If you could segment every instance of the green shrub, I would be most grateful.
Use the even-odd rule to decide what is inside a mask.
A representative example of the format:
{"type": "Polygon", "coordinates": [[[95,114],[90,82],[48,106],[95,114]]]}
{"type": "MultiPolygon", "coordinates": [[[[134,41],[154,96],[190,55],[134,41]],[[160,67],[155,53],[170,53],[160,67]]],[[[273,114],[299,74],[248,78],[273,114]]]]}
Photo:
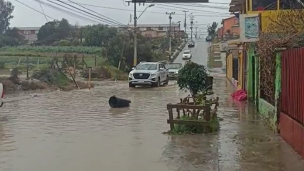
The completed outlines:
{"type": "Polygon", "coordinates": [[[58,86],[66,86],[70,84],[71,82],[71,81],[66,75],[62,73],[57,70],[53,69],[41,69],[34,71],[34,73],[32,74],[32,78],[39,80],[46,83],[58,86]]]}

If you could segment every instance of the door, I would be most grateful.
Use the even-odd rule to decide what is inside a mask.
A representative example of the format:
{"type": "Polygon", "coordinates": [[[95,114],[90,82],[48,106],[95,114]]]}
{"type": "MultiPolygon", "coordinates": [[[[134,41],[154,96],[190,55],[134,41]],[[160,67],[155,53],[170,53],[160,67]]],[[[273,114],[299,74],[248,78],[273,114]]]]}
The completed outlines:
{"type": "Polygon", "coordinates": [[[243,60],[244,58],[243,63],[244,68],[243,71],[243,79],[244,77],[243,82],[243,88],[247,93],[247,52],[245,49],[243,52],[243,60]]]}
{"type": "Polygon", "coordinates": [[[255,76],[256,78],[255,71],[255,56],[252,56],[252,63],[251,61],[252,67],[251,65],[252,69],[252,81],[253,79],[252,84],[252,93],[253,99],[256,99],[255,94],[256,96],[255,90],[256,80],[255,76]]]}

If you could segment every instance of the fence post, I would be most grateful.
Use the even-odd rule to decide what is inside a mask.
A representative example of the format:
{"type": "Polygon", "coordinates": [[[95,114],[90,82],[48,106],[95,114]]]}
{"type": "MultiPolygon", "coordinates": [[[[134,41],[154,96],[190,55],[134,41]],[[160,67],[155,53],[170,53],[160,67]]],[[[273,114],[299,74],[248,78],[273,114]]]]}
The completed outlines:
{"type": "Polygon", "coordinates": [[[89,67],[89,81],[88,79],[89,86],[88,84],[89,87],[89,91],[91,87],[91,69],[93,68],[89,67]]]}
{"type": "Polygon", "coordinates": [[[29,77],[29,57],[27,55],[26,60],[26,68],[27,76],[27,80],[29,77]]]}

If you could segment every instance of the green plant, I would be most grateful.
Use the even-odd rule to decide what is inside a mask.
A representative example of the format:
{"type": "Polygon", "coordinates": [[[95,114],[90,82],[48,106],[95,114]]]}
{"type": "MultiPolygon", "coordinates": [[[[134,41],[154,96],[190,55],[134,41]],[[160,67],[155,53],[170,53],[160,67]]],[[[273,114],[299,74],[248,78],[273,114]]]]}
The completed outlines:
{"type": "Polygon", "coordinates": [[[208,75],[206,71],[206,68],[202,65],[200,65],[191,61],[189,62],[187,62],[183,68],[179,71],[179,74],[177,79],[177,83],[180,89],[185,89],[189,90],[192,96],[193,97],[194,97],[200,92],[204,92],[208,87],[208,75]]]}
{"type": "Polygon", "coordinates": [[[5,69],[5,62],[0,62],[0,69],[5,69]]]}
{"type": "Polygon", "coordinates": [[[65,75],[57,70],[51,69],[39,69],[41,70],[37,70],[32,74],[32,78],[37,79],[43,82],[54,85],[59,86],[65,86],[70,84],[71,82],[71,80],[65,75]]]}
{"type": "Polygon", "coordinates": [[[201,125],[188,125],[178,124],[174,125],[174,131],[173,129],[171,133],[176,134],[196,134],[209,133],[213,133],[218,131],[220,126],[219,123],[219,119],[216,117],[212,118],[208,123],[208,125],[204,124],[203,123],[203,122],[207,122],[202,119],[197,120],[196,118],[192,118],[187,116],[184,116],[179,119],[184,120],[190,120],[201,121],[202,123],[201,125]]]}

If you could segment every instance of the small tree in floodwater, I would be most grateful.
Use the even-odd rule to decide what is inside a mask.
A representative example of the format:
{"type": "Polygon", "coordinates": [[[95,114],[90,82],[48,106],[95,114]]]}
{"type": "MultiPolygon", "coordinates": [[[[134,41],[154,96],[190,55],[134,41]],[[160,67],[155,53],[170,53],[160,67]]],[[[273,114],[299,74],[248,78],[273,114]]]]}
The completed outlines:
{"type": "Polygon", "coordinates": [[[208,75],[206,69],[204,65],[200,65],[191,61],[190,61],[185,64],[185,65],[179,72],[178,78],[177,79],[177,83],[180,89],[183,90],[189,90],[191,94],[192,97],[196,97],[199,92],[203,92],[207,90],[208,88],[208,75]]]}

